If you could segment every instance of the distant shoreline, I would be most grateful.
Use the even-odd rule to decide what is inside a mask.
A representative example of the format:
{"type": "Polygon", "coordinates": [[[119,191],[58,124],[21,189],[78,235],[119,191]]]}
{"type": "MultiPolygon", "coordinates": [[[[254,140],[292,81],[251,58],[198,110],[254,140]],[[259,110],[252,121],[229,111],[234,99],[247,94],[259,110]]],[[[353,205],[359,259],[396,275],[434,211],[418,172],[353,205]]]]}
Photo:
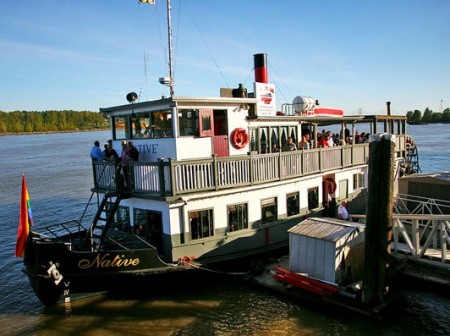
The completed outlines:
{"type": "Polygon", "coordinates": [[[21,135],[25,135],[42,134],[46,134],[65,133],[72,133],[85,132],[100,131],[104,131],[111,130],[108,128],[96,128],[92,129],[75,130],[59,131],[53,131],[33,132],[26,132],[14,133],[10,132],[4,133],[0,133],[0,136],[21,135]]]}

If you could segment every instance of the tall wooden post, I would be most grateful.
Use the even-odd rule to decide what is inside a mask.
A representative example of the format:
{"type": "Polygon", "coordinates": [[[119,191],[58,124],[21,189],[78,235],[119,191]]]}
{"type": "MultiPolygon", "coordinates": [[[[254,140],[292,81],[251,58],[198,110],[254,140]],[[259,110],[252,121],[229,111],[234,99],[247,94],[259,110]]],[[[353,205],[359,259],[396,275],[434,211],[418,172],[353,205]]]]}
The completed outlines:
{"type": "Polygon", "coordinates": [[[376,305],[381,303],[386,290],[386,286],[385,282],[388,264],[388,255],[390,251],[390,245],[392,225],[392,206],[394,178],[394,152],[395,147],[394,136],[389,134],[372,135],[370,139],[369,149],[368,202],[366,215],[365,242],[365,254],[362,299],[363,303],[369,305],[376,305]]]}

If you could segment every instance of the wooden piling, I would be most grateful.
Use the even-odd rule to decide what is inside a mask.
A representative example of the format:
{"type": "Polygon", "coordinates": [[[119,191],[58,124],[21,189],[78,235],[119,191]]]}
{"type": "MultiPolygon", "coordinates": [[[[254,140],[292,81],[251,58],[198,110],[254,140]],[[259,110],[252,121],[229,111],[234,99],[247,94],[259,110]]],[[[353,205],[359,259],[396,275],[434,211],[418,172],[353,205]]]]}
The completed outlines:
{"type": "Polygon", "coordinates": [[[382,303],[384,295],[387,289],[385,281],[387,273],[388,259],[392,228],[392,208],[394,177],[394,152],[395,147],[394,136],[387,134],[382,135],[372,135],[370,140],[369,149],[368,202],[366,216],[365,241],[365,255],[363,280],[362,301],[364,304],[372,306],[382,303]]]}

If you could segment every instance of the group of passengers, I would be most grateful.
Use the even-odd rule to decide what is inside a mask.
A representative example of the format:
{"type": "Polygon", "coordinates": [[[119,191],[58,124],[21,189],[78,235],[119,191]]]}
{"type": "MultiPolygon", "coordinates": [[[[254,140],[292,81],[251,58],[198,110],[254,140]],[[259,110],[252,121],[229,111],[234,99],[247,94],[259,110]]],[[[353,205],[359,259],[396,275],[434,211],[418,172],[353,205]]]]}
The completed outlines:
{"type": "MultiPolygon", "coordinates": [[[[368,142],[369,134],[364,132],[360,133],[356,130],[354,140],[351,136],[347,128],[345,128],[343,133],[341,130],[341,135],[328,131],[322,130],[322,132],[317,134],[317,140],[313,141],[309,132],[303,134],[297,146],[293,137],[288,137],[286,142],[282,148],[282,151],[290,151],[306,149],[317,148],[327,148],[341,145],[350,144],[358,144],[368,142]]],[[[271,152],[279,152],[277,144],[273,142],[271,152]]]]}
{"type": "Polygon", "coordinates": [[[101,161],[105,160],[112,161],[116,163],[125,163],[129,161],[138,161],[139,152],[134,145],[133,141],[122,140],[122,150],[120,158],[114,149],[112,144],[112,140],[108,140],[107,144],[104,145],[104,149],[103,152],[100,148],[100,144],[98,140],[96,140],[91,150],[90,155],[91,159],[97,161],[101,161]]]}

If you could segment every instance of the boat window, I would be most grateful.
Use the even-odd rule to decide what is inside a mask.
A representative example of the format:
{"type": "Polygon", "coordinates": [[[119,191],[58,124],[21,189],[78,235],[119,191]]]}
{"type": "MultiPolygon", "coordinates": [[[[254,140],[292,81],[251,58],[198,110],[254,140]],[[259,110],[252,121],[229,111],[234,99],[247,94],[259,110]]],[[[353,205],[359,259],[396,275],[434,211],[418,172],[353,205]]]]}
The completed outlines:
{"type": "Polygon", "coordinates": [[[250,150],[253,151],[258,151],[259,147],[259,141],[258,132],[258,128],[250,128],[249,133],[250,131],[250,144],[249,142],[250,150]]]}
{"type": "Polygon", "coordinates": [[[130,137],[129,131],[130,127],[130,121],[128,117],[129,116],[122,116],[120,117],[112,117],[113,129],[114,134],[113,138],[116,140],[127,139],[131,138],[130,137]]]}
{"type": "Polygon", "coordinates": [[[171,112],[169,111],[161,111],[157,112],[153,112],[152,115],[153,124],[152,122],[153,130],[153,137],[159,138],[164,137],[171,137],[173,136],[172,127],[171,116],[171,112]]]}
{"type": "Polygon", "coordinates": [[[364,187],[364,183],[363,174],[359,173],[353,175],[353,190],[356,190],[364,187]]]}
{"type": "Polygon", "coordinates": [[[213,209],[208,209],[206,210],[196,211],[192,211],[188,213],[188,217],[190,222],[191,236],[192,240],[197,239],[209,237],[214,235],[213,216],[213,209]]]}
{"type": "Polygon", "coordinates": [[[277,199],[278,198],[275,197],[267,199],[261,201],[262,217],[262,221],[265,222],[269,222],[277,220],[277,199]]]}
{"type": "Polygon", "coordinates": [[[147,113],[143,113],[137,114],[133,121],[134,130],[133,131],[133,137],[134,139],[145,138],[150,138],[151,136],[151,127],[152,123],[151,122],[150,115],[147,111],[147,113]]]}
{"type": "MultiPolygon", "coordinates": [[[[111,229],[121,231],[126,233],[131,234],[129,208],[124,206],[119,206],[116,212],[114,217],[114,221],[111,225],[111,229]]],[[[109,211],[110,206],[106,207],[109,211]]]]}
{"type": "Polygon", "coordinates": [[[258,153],[268,153],[270,152],[269,137],[269,128],[267,127],[261,127],[259,130],[260,138],[259,136],[260,147],[258,151],[258,153]]]}
{"type": "Polygon", "coordinates": [[[139,209],[134,209],[134,226],[135,234],[145,239],[147,234],[146,221],[146,214],[145,210],[139,209]]]}
{"type": "Polygon", "coordinates": [[[179,119],[179,127],[181,136],[199,136],[199,111],[190,109],[180,109],[178,113],[179,119]]]}
{"type": "Polygon", "coordinates": [[[278,152],[281,147],[281,145],[279,139],[279,128],[277,127],[271,127],[271,131],[270,144],[271,152],[278,152]]]}
{"type": "Polygon", "coordinates": [[[248,227],[247,204],[245,203],[241,203],[243,204],[228,205],[228,228],[230,232],[249,228],[248,227]]]}
{"type": "Polygon", "coordinates": [[[319,207],[319,194],[318,187],[316,187],[308,189],[308,209],[310,210],[315,209],[319,207]]]}
{"type": "Polygon", "coordinates": [[[346,199],[348,196],[348,184],[349,184],[347,179],[343,180],[340,180],[339,183],[339,199],[346,199]]]}
{"type": "Polygon", "coordinates": [[[293,193],[287,194],[286,198],[287,214],[288,217],[299,214],[300,207],[299,200],[299,192],[297,192],[293,193]]]}

